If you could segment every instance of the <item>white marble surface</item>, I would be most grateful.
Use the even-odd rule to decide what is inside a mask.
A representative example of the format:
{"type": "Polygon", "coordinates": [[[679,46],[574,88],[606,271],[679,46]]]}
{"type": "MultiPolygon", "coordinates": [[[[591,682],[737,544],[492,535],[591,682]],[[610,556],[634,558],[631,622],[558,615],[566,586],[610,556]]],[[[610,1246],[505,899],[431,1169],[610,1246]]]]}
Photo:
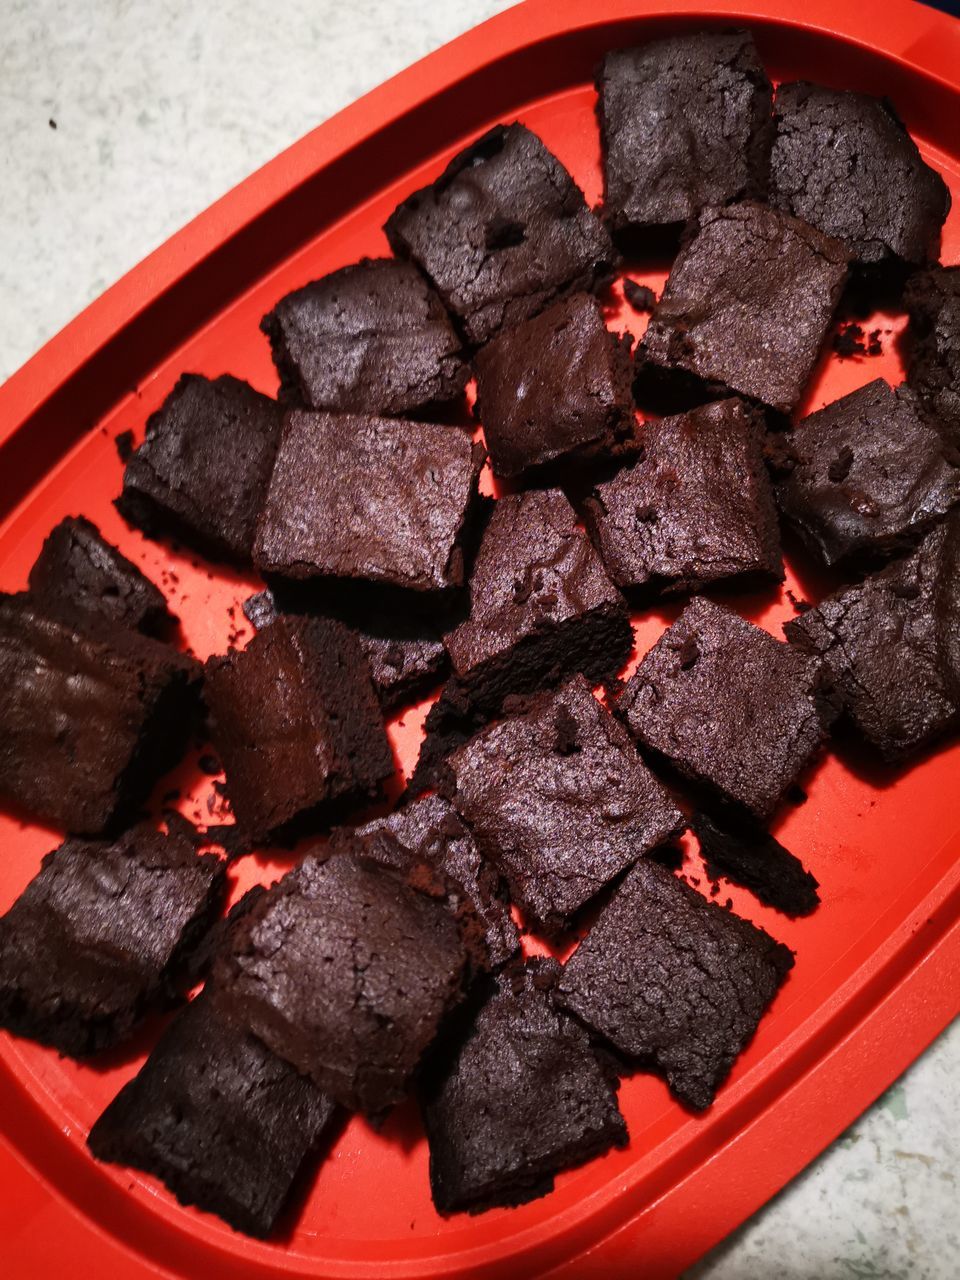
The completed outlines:
{"type": "MultiPolygon", "coordinates": [[[[85,0],[0,0],[0,129],[3,139],[0,181],[0,380],[6,377],[84,305],[213,199],[334,111],[456,33],[509,6],[501,0],[284,0],[85,0]]],[[[828,1152],[689,1274],[703,1280],[956,1280],[960,1265],[960,1032],[959,1022],[828,1152]]]]}

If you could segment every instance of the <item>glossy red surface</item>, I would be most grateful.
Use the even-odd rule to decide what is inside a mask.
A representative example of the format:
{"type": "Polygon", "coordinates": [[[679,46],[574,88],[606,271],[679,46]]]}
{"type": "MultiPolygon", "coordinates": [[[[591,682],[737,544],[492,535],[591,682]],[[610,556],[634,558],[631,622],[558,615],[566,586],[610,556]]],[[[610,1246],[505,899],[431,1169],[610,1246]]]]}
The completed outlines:
{"type": "MultiPolygon", "coordinates": [[[[804,782],[810,799],[781,816],[776,833],[819,876],[824,905],[808,920],[790,922],[731,889],[734,906],[797,950],[797,967],[708,1115],[692,1118],[648,1075],[625,1082],[621,1094],[631,1145],[559,1178],[554,1194],[516,1210],[441,1220],[430,1205],[426,1147],[413,1106],[399,1108],[379,1135],[352,1119],[273,1243],[244,1240],[214,1218],[181,1208],[153,1179],[93,1163],[84,1145],[91,1121],[138,1066],[155,1032],[109,1062],[82,1067],[0,1034],[0,1249],[4,1276],[73,1275],[220,1277],[665,1277],[677,1274],[801,1169],[900,1073],[960,1008],[960,806],[956,786],[960,747],[934,752],[906,773],[882,770],[847,752],[828,756],[804,782]]],[[[774,78],[802,76],[891,95],[929,160],[946,176],[957,205],[944,231],[943,260],[960,262],[960,24],[904,0],[867,4],[654,0],[531,0],[456,41],[326,123],[219,202],[95,303],[0,390],[0,589],[19,589],[49,527],[65,514],[87,514],[160,584],[183,621],[184,639],[202,658],[246,632],[238,606],[256,580],[220,571],[128,530],[111,505],[122,475],[113,437],[128,427],[137,435],[183,370],[236,373],[271,393],[277,382],[258,320],[284,292],[357,257],[387,251],[380,226],[402,195],[431,179],[468,139],[496,120],[519,118],[542,136],[595,201],[600,195],[599,148],[590,75],[604,49],[708,22],[750,24],[774,78]]],[[[804,406],[812,409],[879,375],[899,381],[901,314],[869,321],[884,332],[882,357],[844,361],[825,355],[804,406]]],[[[59,835],[0,812],[0,911],[21,891],[59,835]]],[[[794,611],[784,590],[735,598],[740,610],[774,632],[794,611]]],[[[391,723],[398,760],[408,771],[415,759],[425,703],[391,723]]],[[[188,764],[176,780],[186,789],[185,811],[206,815],[211,782],[188,764]]],[[[238,886],[275,876],[290,860],[258,856],[241,861],[238,886]]],[[[637,618],[638,652],[645,650],[677,610],[637,618]]],[[[609,323],[639,332],[644,320],[621,305],[618,284],[609,323]]],[[[826,584],[792,568],[785,587],[814,598],[826,584]]],[[[666,267],[634,263],[630,275],[658,287],[666,267]]],[[[699,874],[692,847],[685,870],[699,874]]]]}

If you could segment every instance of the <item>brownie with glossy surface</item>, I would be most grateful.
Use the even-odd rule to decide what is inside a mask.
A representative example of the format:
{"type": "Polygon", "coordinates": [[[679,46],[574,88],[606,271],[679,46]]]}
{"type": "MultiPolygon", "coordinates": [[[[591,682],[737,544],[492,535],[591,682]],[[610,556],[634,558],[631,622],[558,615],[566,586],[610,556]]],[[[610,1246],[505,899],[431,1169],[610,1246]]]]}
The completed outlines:
{"type": "Polygon", "coordinates": [[[778,640],[733,611],[697,596],[642,660],[626,687],[617,709],[641,745],[668,761],[681,775],[703,788],[711,799],[747,813],[761,823],[768,818],[788,788],[819,751],[836,710],[827,697],[827,673],[822,661],[778,640]]]}
{"type": "Polygon", "coordinates": [[[337,807],[371,798],[393,768],[393,760],[365,656],[355,636],[337,621],[282,615],[258,633],[244,651],[234,651],[207,661],[205,697],[211,716],[211,737],[226,773],[226,793],[238,823],[249,837],[264,837],[310,817],[321,821],[337,807]]]}
{"type": "Polygon", "coordinates": [[[772,88],[748,31],[727,31],[674,37],[609,52],[603,60],[597,82],[603,150],[604,218],[615,232],[684,223],[705,207],[765,195],[772,130],[772,88]]]}
{"type": "Polygon", "coordinates": [[[562,971],[558,989],[559,1002],[627,1058],[662,1075],[678,1098],[696,1111],[709,1107],[735,1060],[752,1036],[794,961],[792,952],[760,928],[702,897],[662,866],[644,858],[638,862],[562,971]]]}
{"type": "Polygon", "coordinates": [[[0,922],[0,1026],[76,1057],[85,1057],[125,1041],[150,1009],[170,1003],[195,949],[215,920],[223,900],[225,863],[214,855],[198,855],[189,839],[138,825],[113,843],[69,840],[44,858],[40,870],[0,922]]]}
{"type": "Polygon", "coordinates": [[[261,1041],[223,1016],[205,993],[176,1016],[135,1077],[127,1083],[94,1124],[87,1142],[96,1159],[136,1168],[160,1179],[181,1203],[218,1215],[236,1230],[257,1237],[269,1236],[299,1176],[336,1114],[336,1105],[307,1078],[271,1052],[261,1041]]]}
{"type": "Polygon", "coordinates": [[[597,287],[611,278],[619,260],[605,227],[591,210],[570,175],[536,135],[518,123],[495,126],[453,159],[436,182],[408,196],[389,218],[384,229],[395,253],[420,265],[470,342],[481,345],[502,328],[509,328],[538,313],[562,294],[597,287]]]}
{"type": "Polygon", "coordinates": [[[733,398],[698,407],[688,413],[645,423],[642,433],[643,457],[598,487],[584,505],[584,520],[612,579],[621,587],[666,594],[696,590],[709,583],[733,580],[781,580],[783,574],[776,506],[764,458],[765,428],[759,414],[739,399],[733,398]]]}
{"type": "Polygon", "coordinates": [[[115,503],[124,517],[152,537],[171,536],[216,559],[249,563],[257,516],[265,498],[280,434],[281,410],[277,403],[229,374],[212,380],[199,375],[184,374],[159,410],[148,419],[145,439],[126,464],[122,493],[115,503]]]}
{"type": "Polygon", "coordinates": [[[812,372],[848,274],[848,248],[799,219],[757,203],[749,201],[721,208],[705,208],[690,226],[637,352],[638,373],[648,385],[659,381],[693,398],[736,392],[786,415],[797,405],[812,372]]]}
{"type": "Polygon", "coordinates": [[[282,298],[260,324],[269,339],[281,382],[281,399],[319,409],[401,415],[436,402],[448,402],[461,395],[469,375],[461,342],[438,296],[413,264],[393,259],[366,259],[310,283],[282,298]]]}

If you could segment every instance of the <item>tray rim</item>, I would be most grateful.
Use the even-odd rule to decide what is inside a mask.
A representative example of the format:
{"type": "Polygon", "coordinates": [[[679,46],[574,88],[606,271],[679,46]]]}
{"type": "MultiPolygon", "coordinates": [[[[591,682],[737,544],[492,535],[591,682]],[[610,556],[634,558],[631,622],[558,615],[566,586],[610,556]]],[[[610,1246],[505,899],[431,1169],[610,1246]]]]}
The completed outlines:
{"type": "MultiPolygon", "coordinates": [[[[960,94],[960,22],[907,0],[888,0],[880,27],[874,6],[862,0],[841,9],[833,0],[807,0],[801,16],[791,13],[787,0],[672,0],[606,0],[599,10],[591,0],[526,0],[455,39],[330,118],[235,187],[137,265],[67,325],[0,388],[0,447],[27,430],[40,408],[157,297],[187,277],[218,247],[249,225],[285,195],[392,122],[476,70],[534,43],[619,20],[684,17],[709,21],[766,22],[836,37],[898,62],[905,69],[960,94]],[[921,30],[925,37],[922,58],[917,51],[921,30]]],[[[824,1002],[815,1039],[822,1040],[837,1017],[850,1017],[850,987],[856,985],[860,1020],[822,1056],[814,1056],[743,1131],[732,1125],[728,1140],[682,1183],[674,1184],[602,1239],[540,1274],[555,1277],[625,1275],[642,1250],[648,1276],[672,1276],[735,1227],[818,1154],[892,1082],[960,1010],[960,996],[950,981],[960,970],[960,865],[917,905],[913,927],[891,935],[872,961],[824,1002]],[[780,1125],[772,1143],[767,1120],[775,1113],[780,1125]],[[829,1121],[822,1116],[825,1087],[830,1095],[829,1121]],[[703,1211],[694,1223],[693,1205],[703,1211]]],[[[185,1274],[164,1269],[106,1231],[43,1177],[7,1139],[0,1135],[0,1184],[20,1179],[14,1202],[38,1216],[58,1204],[57,1234],[43,1245],[75,1263],[78,1248],[89,1250],[93,1231],[101,1257],[109,1246],[111,1275],[185,1274]]],[[[789,1052],[802,1027],[774,1055],[770,1078],[779,1078],[794,1058],[810,1058],[810,1042],[789,1052]]],[[[464,1274],[491,1274],[497,1258],[461,1255],[464,1274]]],[[[382,1265],[380,1274],[400,1277],[426,1274],[421,1261],[382,1265]]],[[[26,1092],[4,1066],[4,1094],[8,1100],[26,1092]]],[[[326,1274],[357,1274],[348,1267],[332,1266],[326,1274]]],[[[447,1274],[439,1257],[428,1274],[447,1274]]]]}

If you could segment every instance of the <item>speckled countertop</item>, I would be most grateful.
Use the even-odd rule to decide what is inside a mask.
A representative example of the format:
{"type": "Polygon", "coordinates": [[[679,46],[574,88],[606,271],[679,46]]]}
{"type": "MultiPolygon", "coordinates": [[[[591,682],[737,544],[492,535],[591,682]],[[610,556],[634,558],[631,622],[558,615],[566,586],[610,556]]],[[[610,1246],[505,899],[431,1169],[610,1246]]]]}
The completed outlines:
{"type": "MultiPolygon", "coordinates": [[[[464,29],[509,6],[501,0],[284,0],[92,0],[0,0],[0,127],[3,139],[0,187],[0,380],[4,379],[91,299],[219,195],[337,109],[464,29]]],[[[960,1271],[960,1030],[959,1021],[821,1158],[688,1275],[703,1280],[955,1280],[960,1271]]]]}

